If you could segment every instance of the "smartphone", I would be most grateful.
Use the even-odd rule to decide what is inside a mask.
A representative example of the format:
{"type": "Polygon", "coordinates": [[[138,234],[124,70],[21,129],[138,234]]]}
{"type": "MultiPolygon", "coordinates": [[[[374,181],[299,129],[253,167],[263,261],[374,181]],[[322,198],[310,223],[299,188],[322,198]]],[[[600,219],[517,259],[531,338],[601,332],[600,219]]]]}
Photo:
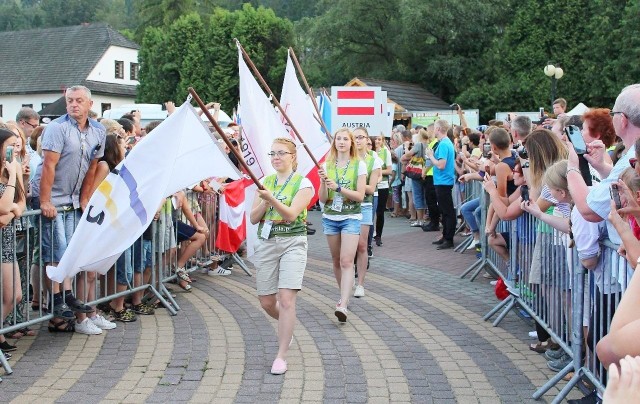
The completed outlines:
{"type": "Polygon", "coordinates": [[[5,160],[10,163],[13,161],[13,155],[14,147],[12,146],[7,146],[6,151],[5,160]]]}
{"type": "Polygon", "coordinates": [[[484,143],[483,146],[483,157],[488,158],[491,156],[491,144],[489,143],[484,143]]]}
{"type": "Polygon", "coordinates": [[[544,114],[545,110],[544,112],[544,107],[540,107],[539,110],[539,115],[540,119],[544,118],[545,112],[544,114]]]}
{"type": "Polygon", "coordinates": [[[587,146],[580,130],[577,126],[571,125],[565,128],[565,133],[572,144],[577,154],[587,154],[587,146]]]}
{"type": "Polygon", "coordinates": [[[480,176],[480,177],[484,179],[486,172],[481,170],[482,171],[478,171],[478,173],[480,176]]]}
{"type": "Polygon", "coordinates": [[[614,202],[616,206],[616,209],[620,209],[623,207],[622,206],[619,193],[618,185],[616,184],[611,184],[610,189],[611,198],[614,202]]]}
{"type": "Polygon", "coordinates": [[[521,193],[521,197],[523,201],[527,201],[528,202],[530,198],[529,197],[529,189],[527,185],[521,185],[520,189],[521,193]]]}

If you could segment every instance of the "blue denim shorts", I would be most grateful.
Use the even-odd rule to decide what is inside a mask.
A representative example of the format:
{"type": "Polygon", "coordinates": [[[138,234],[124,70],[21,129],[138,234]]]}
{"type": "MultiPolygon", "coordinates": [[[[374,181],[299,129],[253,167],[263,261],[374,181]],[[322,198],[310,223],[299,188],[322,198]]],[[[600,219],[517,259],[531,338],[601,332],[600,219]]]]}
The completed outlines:
{"type": "Polygon", "coordinates": [[[414,204],[415,209],[425,209],[426,205],[424,191],[424,186],[422,180],[412,180],[412,196],[414,204]]]}
{"type": "Polygon", "coordinates": [[[373,225],[373,205],[363,205],[361,206],[361,210],[362,216],[361,225],[369,225],[369,226],[373,225]]]}
{"type": "Polygon", "coordinates": [[[360,231],[361,221],[356,219],[347,219],[338,221],[329,219],[322,217],[323,230],[324,234],[328,236],[332,235],[343,234],[348,234],[359,235],[360,231]]]}

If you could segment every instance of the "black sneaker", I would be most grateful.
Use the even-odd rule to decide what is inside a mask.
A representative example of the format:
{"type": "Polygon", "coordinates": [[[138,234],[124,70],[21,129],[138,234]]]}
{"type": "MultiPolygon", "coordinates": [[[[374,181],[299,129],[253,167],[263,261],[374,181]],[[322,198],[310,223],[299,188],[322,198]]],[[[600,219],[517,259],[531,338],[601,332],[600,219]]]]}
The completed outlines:
{"type": "Polygon", "coordinates": [[[69,308],[73,311],[79,313],[91,313],[95,310],[90,306],[85,304],[74,296],[70,297],[72,298],[68,298],[67,297],[66,302],[69,308]]]}
{"type": "Polygon", "coordinates": [[[72,311],[66,303],[60,303],[62,304],[54,305],[53,312],[53,317],[55,317],[67,320],[73,320],[75,319],[75,315],[73,311],[72,311]]]}
{"type": "Polygon", "coordinates": [[[435,225],[431,222],[429,223],[421,226],[422,230],[426,232],[439,231],[440,229],[439,225],[435,225]]]}
{"type": "Polygon", "coordinates": [[[454,247],[454,243],[453,242],[449,240],[446,240],[439,244],[436,249],[439,250],[450,249],[454,247]]]}
{"type": "Polygon", "coordinates": [[[7,358],[7,360],[11,358],[12,356],[11,354],[3,351],[3,353],[6,360],[7,358]]]}
{"type": "Polygon", "coordinates": [[[597,395],[597,391],[594,390],[588,395],[580,399],[568,400],[567,402],[570,404],[595,404],[600,403],[602,402],[598,396],[597,395]]]}
{"type": "Polygon", "coordinates": [[[13,345],[9,344],[6,340],[4,342],[0,343],[0,350],[2,350],[4,352],[12,352],[18,349],[17,348],[17,347],[13,345]]]}
{"type": "Polygon", "coordinates": [[[371,246],[368,246],[367,249],[367,253],[369,258],[372,258],[373,256],[373,251],[371,246]]]}

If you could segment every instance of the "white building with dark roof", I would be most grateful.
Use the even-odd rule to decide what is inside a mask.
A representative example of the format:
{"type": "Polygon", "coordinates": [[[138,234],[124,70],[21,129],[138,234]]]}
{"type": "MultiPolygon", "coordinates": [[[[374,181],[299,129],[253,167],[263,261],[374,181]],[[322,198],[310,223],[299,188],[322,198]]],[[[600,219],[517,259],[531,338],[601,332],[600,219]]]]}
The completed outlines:
{"type": "Polygon", "coordinates": [[[139,46],[106,24],[97,23],[65,27],[7,32],[0,32],[0,119],[13,120],[22,106],[28,106],[39,112],[63,96],[66,88],[75,85],[83,85],[91,89],[94,103],[93,110],[100,114],[104,111],[121,105],[134,103],[139,72],[138,55],[139,46]]]}

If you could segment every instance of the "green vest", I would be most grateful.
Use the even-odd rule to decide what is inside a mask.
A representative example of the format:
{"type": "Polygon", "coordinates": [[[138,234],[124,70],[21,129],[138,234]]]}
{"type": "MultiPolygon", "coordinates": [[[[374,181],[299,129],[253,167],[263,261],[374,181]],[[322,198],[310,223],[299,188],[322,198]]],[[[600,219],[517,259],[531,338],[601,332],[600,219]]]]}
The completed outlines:
{"type": "MultiPolygon", "coordinates": [[[[358,173],[359,159],[352,159],[347,170],[341,169],[337,169],[335,162],[326,162],[326,176],[334,181],[339,180],[339,185],[343,188],[353,190],[357,190],[358,173]]],[[[328,198],[324,206],[324,213],[328,215],[338,215],[361,214],[361,203],[353,201],[343,196],[343,206],[341,212],[334,211],[331,207],[333,202],[335,191],[328,189],[328,198]]]]}
{"type": "MultiPolygon", "coordinates": [[[[433,149],[434,145],[438,143],[438,139],[436,138],[434,138],[428,145],[428,147],[433,149]]],[[[426,176],[433,176],[433,166],[426,171],[426,176]]],[[[425,159],[426,161],[426,158],[425,159]]]]}
{"type": "MultiPolygon", "coordinates": [[[[365,156],[364,161],[367,167],[367,175],[366,184],[369,185],[370,179],[372,172],[375,159],[373,152],[369,152],[371,153],[367,153],[366,158],[365,156]]],[[[370,195],[365,193],[365,196],[363,200],[363,203],[373,203],[373,194],[370,195]]]]}
{"type": "MultiPolygon", "coordinates": [[[[276,236],[287,237],[306,235],[306,223],[307,211],[306,207],[293,222],[288,222],[283,219],[276,209],[268,209],[258,227],[258,234],[260,237],[263,227],[264,221],[269,220],[273,222],[269,238],[276,236]]],[[[283,184],[278,185],[276,190],[275,184],[277,175],[273,174],[266,177],[263,184],[265,188],[277,196],[278,200],[287,206],[291,206],[293,200],[298,191],[303,178],[300,174],[294,173],[291,179],[284,189],[282,189],[283,184]]]]}
{"type": "MultiPolygon", "coordinates": [[[[383,146],[377,153],[378,153],[378,155],[382,161],[382,170],[384,171],[387,167],[386,163],[388,154],[389,152],[386,147],[383,146]]],[[[388,184],[389,180],[389,175],[382,175],[382,181],[386,181],[388,184]]]]}

